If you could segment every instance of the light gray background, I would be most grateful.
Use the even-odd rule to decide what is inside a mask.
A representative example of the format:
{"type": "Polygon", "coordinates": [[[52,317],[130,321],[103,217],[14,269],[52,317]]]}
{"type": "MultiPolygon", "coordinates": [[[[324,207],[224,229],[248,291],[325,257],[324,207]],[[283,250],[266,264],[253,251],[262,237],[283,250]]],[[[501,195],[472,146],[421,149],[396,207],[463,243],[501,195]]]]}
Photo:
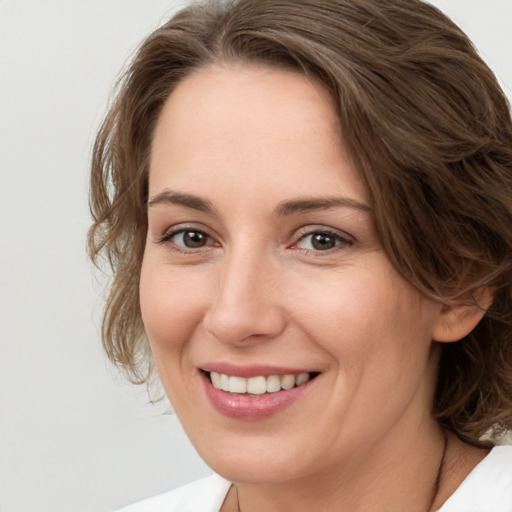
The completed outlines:
{"type": "MultiPolygon", "coordinates": [[[[174,416],[161,416],[161,407],[149,406],[145,390],[125,385],[106,362],[99,342],[100,288],[91,275],[91,266],[85,257],[85,236],[89,221],[87,205],[87,170],[92,138],[104,111],[114,78],[141,38],[159,25],[182,2],[158,0],[0,0],[0,512],[58,512],[105,511],[175,486],[209,473],[189,444],[174,416]]],[[[444,9],[471,37],[512,98],[512,0],[439,0],[434,3],[444,9]]]]}

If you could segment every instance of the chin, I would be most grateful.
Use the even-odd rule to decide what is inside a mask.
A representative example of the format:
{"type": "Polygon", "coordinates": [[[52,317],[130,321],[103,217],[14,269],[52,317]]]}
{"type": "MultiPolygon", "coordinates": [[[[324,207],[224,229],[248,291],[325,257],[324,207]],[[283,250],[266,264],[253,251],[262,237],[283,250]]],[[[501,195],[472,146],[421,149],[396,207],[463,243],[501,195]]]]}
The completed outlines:
{"type": "Polygon", "coordinates": [[[202,458],[211,469],[224,478],[235,483],[260,484],[269,484],[283,482],[304,477],[312,466],[308,461],[309,459],[306,446],[286,446],[286,439],[282,438],[276,439],[265,439],[265,433],[260,439],[257,435],[251,439],[242,440],[235,434],[224,441],[212,440],[208,443],[202,442],[196,444],[196,448],[202,458]]]}
{"type": "Polygon", "coordinates": [[[254,484],[274,484],[296,479],[301,476],[300,473],[292,470],[292,465],[297,466],[296,462],[274,463],[267,460],[255,459],[248,460],[244,457],[240,459],[233,458],[229,460],[216,461],[208,465],[218,474],[227,480],[235,483],[254,484]]]}

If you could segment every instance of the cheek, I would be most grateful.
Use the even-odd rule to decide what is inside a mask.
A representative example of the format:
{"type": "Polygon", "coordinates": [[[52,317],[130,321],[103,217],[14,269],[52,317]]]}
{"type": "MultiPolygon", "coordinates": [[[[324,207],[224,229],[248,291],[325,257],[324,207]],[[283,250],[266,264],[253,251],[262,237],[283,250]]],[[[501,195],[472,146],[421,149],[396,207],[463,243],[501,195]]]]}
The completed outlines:
{"type": "Polygon", "coordinates": [[[160,352],[168,352],[181,351],[202,319],[202,307],[197,289],[198,284],[192,279],[184,280],[179,278],[179,272],[171,272],[166,265],[154,265],[151,261],[145,260],[142,266],[140,285],[140,304],[142,317],[146,332],[156,360],[160,352]]]}
{"type": "Polygon", "coordinates": [[[183,395],[183,378],[189,378],[193,373],[193,369],[189,362],[190,341],[201,322],[203,318],[200,289],[200,283],[191,278],[183,279],[179,271],[172,269],[166,264],[154,263],[148,258],[143,263],[141,271],[140,290],[140,304],[142,317],[156,369],[159,375],[161,382],[174,409],[178,413],[187,410],[186,405],[188,399],[187,394],[183,395]]]}
{"type": "Polygon", "coordinates": [[[324,276],[320,279],[311,279],[297,280],[293,297],[293,303],[289,306],[295,310],[294,318],[311,337],[334,352],[341,351],[352,347],[352,350],[364,350],[364,344],[371,340],[377,341],[374,334],[389,320],[390,310],[389,304],[383,298],[370,275],[366,276],[364,272],[354,272],[356,271],[324,276]]]}
{"type": "Polygon", "coordinates": [[[338,278],[322,282],[304,282],[302,286],[296,288],[297,294],[294,298],[294,303],[301,305],[299,310],[295,305],[296,319],[304,331],[336,359],[340,366],[355,368],[363,363],[367,365],[375,361],[375,371],[380,372],[386,359],[390,365],[403,364],[403,360],[415,358],[423,360],[431,343],[431,335],[434,321],[440,307],[422,296],[399,276],[394,270],[383,265],[375,265],[379,272],[368,269],[361,271],[346,272],[338,278]]]}

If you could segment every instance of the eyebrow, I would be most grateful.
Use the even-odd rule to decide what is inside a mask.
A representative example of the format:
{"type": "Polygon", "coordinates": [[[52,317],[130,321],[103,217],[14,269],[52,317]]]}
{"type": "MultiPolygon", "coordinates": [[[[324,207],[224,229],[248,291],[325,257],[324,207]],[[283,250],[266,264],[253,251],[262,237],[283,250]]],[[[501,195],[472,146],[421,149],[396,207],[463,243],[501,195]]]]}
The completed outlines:
{"type": "Polygon", "coordinates": [[[339,207],[345,207],[357,209],[366,212],[371,212],[371,208],[367,205],[363,203],[353,199],[345,197],[336,197],[331,197],[319,198],[315,197],[309,198],[300,198],[281,202],[276,208],[274,212],[276,216],[285,216],[294,214],[339,207]]]}
{"type": "MultiPolygon", "coordinates": [[[[274,215],[278,217],[291,215],[297,213],[302,213],[319,210],[341,207],[346,207],[360,210],[366,212],[371,212],[371,208],[367,205],[351,198],[334,196],[336,197],[306,197],[289,200],[281,202],[274,210],[274,215]]],[[[183,206],[192,209],[211,214],[216,214],[215,210],[211,202],[198,196],[190,194],[166,190],[149,199],[147,204],[149,208],[162,204],[170,204],[183,206]]]]}
{"type": "Polygon", "coordinates": [[[194,195],[190,194],[176,192],[165,190],[150,199],[147,202],[149,208],[162,204],[169,204],[178,205],[212,214],[216,212],[213,206],[209,201],[194,195]]]}

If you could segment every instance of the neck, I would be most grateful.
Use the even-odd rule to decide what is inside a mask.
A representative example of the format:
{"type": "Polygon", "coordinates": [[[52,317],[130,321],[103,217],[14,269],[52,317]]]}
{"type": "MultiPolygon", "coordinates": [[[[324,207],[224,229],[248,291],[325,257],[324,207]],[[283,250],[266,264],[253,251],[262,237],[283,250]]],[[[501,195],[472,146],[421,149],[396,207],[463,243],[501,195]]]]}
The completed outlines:
{"type": "Polygon", "coordinates": [[[447,439],[439,427],[435,424],[414,436],[399,435],[393,443],[389,440],[365,451],[359,451],[343,464],[317,475],[291,481],[269,484],[237,484],[230,497],[231,505],[223,510],[246,512],[260,511],[275,512],[322,510],[322,512],[367,512],[379,510],[392,510],[396,512],[430,512],[435,510],[440,484],[443,478],[443,469],[446,453],[447,439]],[[384,451],[378,447],[383,445],[388,448],[384,451]]]}

